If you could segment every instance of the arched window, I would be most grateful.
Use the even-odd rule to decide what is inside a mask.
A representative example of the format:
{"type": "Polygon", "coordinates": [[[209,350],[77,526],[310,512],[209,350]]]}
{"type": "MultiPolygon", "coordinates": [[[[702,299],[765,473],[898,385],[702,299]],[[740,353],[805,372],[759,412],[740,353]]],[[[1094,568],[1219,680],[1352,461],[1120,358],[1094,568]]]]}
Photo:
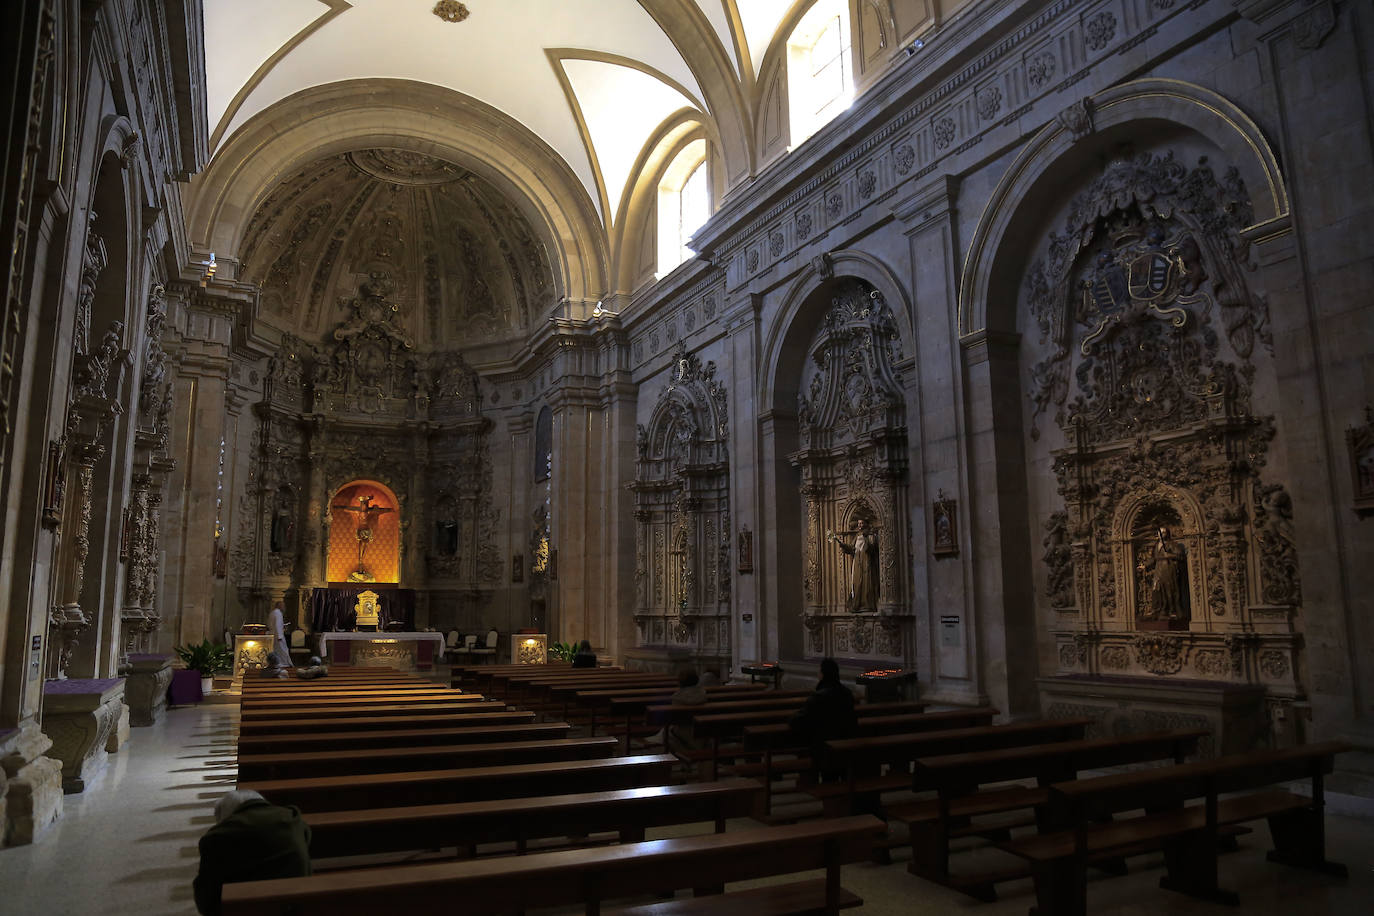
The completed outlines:
{"type": "Polygon", "coordinates": [[[848,107],[854,96],[850,43],[849,12],[846,0],[818,0],[803,17],[789,37],[787,44],[788,89],[791,144],[795,147],[848,107]]]}
{"type": "Polygon", "coordinates": [[[686,145],[674,158],[665,171],[658,190],[658,248],[657,275],[661,277],[695,254],[686,244],[710,215],[709,171],[706,159],[706,143],[704,139],[698,139],[686,145]]]}

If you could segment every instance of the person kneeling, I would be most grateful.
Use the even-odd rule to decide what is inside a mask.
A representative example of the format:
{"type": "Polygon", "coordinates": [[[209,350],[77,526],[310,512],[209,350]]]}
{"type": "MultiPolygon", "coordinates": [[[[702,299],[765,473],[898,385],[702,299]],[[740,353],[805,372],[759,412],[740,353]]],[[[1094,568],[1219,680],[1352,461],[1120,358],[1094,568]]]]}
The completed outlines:
{"type": "Polygon", "coordinates": [[[224,884],[245,881],[308,876],[312,873],[309,846],[311,833],[297,808],[272,805],[255,790],[235,790],[224,795],[215,806],[216,822],[199,841],[200,861],[199,871],[193,883],[196,908],[204,916],[217,916],[221,911],[221,893],[224,884]]]}

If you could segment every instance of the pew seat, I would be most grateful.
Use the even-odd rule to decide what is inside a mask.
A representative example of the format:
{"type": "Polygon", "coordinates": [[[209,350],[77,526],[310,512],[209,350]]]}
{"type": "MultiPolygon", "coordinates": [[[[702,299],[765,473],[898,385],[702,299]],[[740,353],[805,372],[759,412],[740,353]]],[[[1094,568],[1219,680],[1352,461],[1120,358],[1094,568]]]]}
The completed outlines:
{"type": "Polygon", "coordinates": [[[240,780],[284,779],[320,775],[356,775],[443,768],[476,767],[611,757],[619,748],[616,738],[598,738],[564,738],[465,744],[430,745],[284,753],[238,754],[238,773],[240,780]]]}
{"type": "MultiPolygon", "coordinates": [[[[224,886],[222,905],[223,916],[349,916],[387,912],[460,911],[466,916],[503,914],[541,907],[581,905],[588,914],[601,914],[604,901],[692,888],[703,902],[683,904],[689,912],[721,912],[716,906],[730,906],[731,895],[718,896],[728,883],[824,868],[826,873],[821,912],[838,912],[842,900],[851,901],[840,883],[842,865],[866,858],[873,839],[885,829],[881,821],[866,815],[783,826],[734,831],[602,847],[350,871],[332,871],[317,876],[236,883],[224,886]]],[[[765,907],[767,895],[749,891],[753,914],[813,912],[814,906],[765,907]]]]}
{"type": "Polygon", "coordinates": [[[274,804],[294,805],[306,813],[358,809],[451,803],[480,798],[523,797],[660,785],[669,782],[676,759],[670,755],[644,755],[591,760],[306,778],[239,781],[237,788],[256,790],[274,804]]]}
{"type": "Polygon", "coordinates": [[[1267,818],[1275,848],[1267,854],[1270,861],[1344,877],[1346,866],[1325,859],[1323,778],[1333,771],[1335,754],[1350,749],[1344,742],[1327,742],[1053,784],[1049,789],[1042,833],[1002,842],[1001,848],[1027,859],[1033,867],[1038,912],[1046,916],[1084,916],[1087,911],[1087,865],[1163,848],[1167,873],[1159,880],[1162,887],[1207,901],[1238,905],[1239,895],[1218,885],[1218,841],[1224,827],[1267,818]],[[1272,787],[1277,783],[1310,779],[1311,797],[1272,787]],[[1142,809],[1145,813],[1104,823],[1107,818],[1142,809]]]}
{"type": "Polygon", "coordinates": [[[747,816],[759,787],[755,780],[729,779],[714,782],[511,799],[490,799],[452,804],[306,814],[305,821],[312,831],[311,859],[354,855],[361,851],[377,853],[474,846],[480,843],[516,843],[516,852],[524,853],[530,840],[611,831],[619,833],[622,842],[643,841],[645,828],[706,821],[715,823],[717,831],[723,831],[725,819],[747,816]]]}

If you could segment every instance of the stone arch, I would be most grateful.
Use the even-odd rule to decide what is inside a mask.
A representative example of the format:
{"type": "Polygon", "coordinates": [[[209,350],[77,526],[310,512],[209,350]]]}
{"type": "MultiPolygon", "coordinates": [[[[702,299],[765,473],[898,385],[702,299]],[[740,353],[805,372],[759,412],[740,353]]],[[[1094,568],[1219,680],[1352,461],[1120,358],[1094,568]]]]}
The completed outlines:
{"type": "Polygon", "coordinates": [[[337,82],[301,91],[259,113],[227,140],[205,171],[194,180],[187,195],[188,233],[193,243],[232,261],[249,218],[279,179],[325,156],[371,147],[387,147],[419,153],[459,164],[492,182],[524,214],[549,251],[557,294],[568,300],[596,301],[607,287],[610,276],[609,255],[596,206],[567,163],[527,129],[492,107],[455,91],[405,80],[372,79],[337,82]],[[361,109],[354,104],[359,93],[365,93],[372,103],[361,109]]]}
{"type": "Polygon", "coordinates": [[[828,306],[828,296],[822,291],[832,287],[834,281],[849,277],[864,281],[882,295],[892,313],[905,355],[917,352],[915,332],[911,320],[913,305],[905,287],[886,263],[864,251],[843,249],[814,257],[807,268],[799,273],[785,292],[764,339],[758,387],[765,410],[795,411],[797,391],[788,387],[786,379],[799,379],[801,366],[805,359],[804,350],[828,306]]]}
{"type": "Polygon", "coordinates": [[[1042,204],[1060,185],[1058,178],[1070,174],[1097,158],[1131,128],[1155,122],[1168,129],[1191,131],[1224,150],[1252,195],[1256,221],[1246,232],[1263,237],[1285,231],[1289,220],[1288,191],[1275,154],[1258,125],[1228,99],[1208,89],[1182,81],[1151,78],[1117,85],[1072,105],[1032,137],[1003,176],[986,205],[971,242],[961,277],[957,323],[961,337],[984,331],[1016,331],[1017,288],[1028,253],[1024,246],[1003,244],[1015,238],[1042,214],[1042,204]]]}
{"type": "Polygon", "coordinates": [[[631,486],[635,509],[636,651],[660,664],[669,664],[673,653],[686,652],[703,663],[725,664],[730,656],[730,612],[731,600],[728,418],[725,388],[716,377],[716,366],[678,346],[667,385],[660,392],[647,424],[638,428],[636,474],[631,486]]]}
{"type": "MultiPolygon", "coordinates": [[[[712,144],[719,148],[718,134],[709,120],[703,120],[695,110],[684,109],[668,119],[648,141],[631,171],[634,178],[631,189],[624,196],[614,229],[612,243],[615,268],[614,274],[618,291],[632,291],[643,281],[653,280],[638,270],[643,266],[638,245],[646,238],[658,239],[656,223],[658,188],[668,167],[687,145],[699,139],[707,141],[707,168],[713,164],[712,144]]],[[[655,274],[665,273],[657,263],[657,245],[654,249],[655,274]]]]}

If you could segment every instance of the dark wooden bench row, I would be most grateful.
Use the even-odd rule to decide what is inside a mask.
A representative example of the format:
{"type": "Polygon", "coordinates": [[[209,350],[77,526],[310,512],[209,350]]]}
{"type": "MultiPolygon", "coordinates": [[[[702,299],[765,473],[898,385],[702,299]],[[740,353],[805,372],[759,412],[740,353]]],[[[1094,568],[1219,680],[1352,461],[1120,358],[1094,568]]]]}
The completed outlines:
{"type": "MultiPolygon", "coordinates": [[[[603,902],[692,888],[699,896],[670,903],[674,913],[717,914],[736,904],[755,914],[810,912],[831,913],[862,902],[841,887],[840,866],[866,858],[873,838],[884,830],[881,821],[869,816],[848,818],[584,849],[564,850],[526,855],[329,873],[308,877],[225,885],[222,912],[227,916],[275,914],[344,916],[390,912],[459,910],[468,916],[511,913],[539,907],[582,905],[588,914],[602,914],[603,902]],[[733,894],[719,895],[725,884],[736,881],[824,868],[824,882],[808,881],[805,890],[789,885],[743,891],[743,904],[733,894]]],[[[662,904],[650,904],[648,910],[632,908],[623,912],[661,912],[662,904]]]]}
{"type": "Polygon", "coordinates": [[[747,816],[760,787],[756,781],[736,778],[712,782],[554,795],[531,798],[499,799],[406,807],[315,813],[304,816],[311,831],[312,860],[367,853],[390,853],[452,848],[460,852],[483,843],[515,843],[517,853],[524,853],[530,840],[615,831],[622,842],[643,841],[646,828],[711,821],[717,832],[723,831],[727,819],[747,816]]]}
{"type": "Polygon", "coordinates": [[[995,900],[995,883],[1030,876],[1027,868],[1011,868],[952,876],[949,866],[950,840],[964,836],[1006,837],[1010,828],[1035,823],[1033,812],[1049,800],[1048,784],[1076,779],[1082,771],[1165,760],[1180,763],[1197,752],[1198,742],[1208,732],[1194,729],[1105,738],[1062,741],[919,758],[915,761],[912,787],[917,791],[936,790],[937,798],[885,806],[884,813],[889,820],[907,823],[913,854],[908,869],[913,874],[951,886],[984,900],[995,900]],[[1000,820],[990,829],[973,819],[1023,811],[1023,817],[1015,821],[1000,820]],[[1006,784],[1013,780],[1036,780],[1036,785],[1006,784]]]}
{"type": "Polygon", "coordinates": [[[675,759],[670,755],[641,755],[593,760],[383,773],[377,774],[266,780],[240,780],[237,788],[257,790],[275,804],[294,805],[307,813],[461,802],[477,798],[526,797],[660,785],[670,782],[675,759]]]}
{"type": "Polygon", "coordinates": [[[354,715],[302,716],[285,716],[241,722],[239,726],[239,741],[251,737],[273,735],[326,735],[334,732],[381,731],[459,727],[482,727],[533,722],[536,718],[532,712],[507,710],[502,702],[485,702],[461,707],[442,707],[432,710],[407,709],[402,713],[372,710],[354,715]]]}
{"type": "Polygon", "coordinates": [[[1268,854],[1270,861],[1345,877],[1346,867],[1326,860],[1324,825],[1324,776],[1333,771],[1335,755],[1350,748],[1346,743],[1327,743],[1230,756],[1199,762],[1052,784],[1046,806],[1046,832],[1005,842],[1003,848],[1030,861],[1034,872],[1039,913],[1060,916],[1083,916],[1087,911],[1086,868],[1092,863],[1161,848],[1165,854],[1166,873],[1160,886],[1202,899],[1234,905],[1239,902],[1238,894],[1220,887],[1218,877],[1218,840],[1223,827],[1267,818],[1275,848],[1268,854]],[[1310,780],[1311,797],[1271,787],[1284,781],[1310,780]],[[1105,819],[1142,808],[1142,815],[1104,823],[1105,819]]]}

